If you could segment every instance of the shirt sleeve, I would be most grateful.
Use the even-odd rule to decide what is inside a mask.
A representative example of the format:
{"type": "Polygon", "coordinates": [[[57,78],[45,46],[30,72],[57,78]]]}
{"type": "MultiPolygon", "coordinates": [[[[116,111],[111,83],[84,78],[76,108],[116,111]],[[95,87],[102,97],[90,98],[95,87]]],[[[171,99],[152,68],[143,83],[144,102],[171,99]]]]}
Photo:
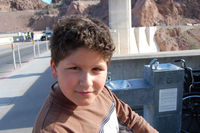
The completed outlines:
{"type": "Polygon", "coordinates": [[[124,102],[120,100],[110,91],[109,92],[112,97],[113,98],[116,109],[116,112],[119,120],[125,124],[128,128],[133,130],[134,132],[135,133],[158,133],[158,131],[151,126],[143,117],[138,115],[137,113],[133,111],[129,105],[124,103],[124,102]]]}

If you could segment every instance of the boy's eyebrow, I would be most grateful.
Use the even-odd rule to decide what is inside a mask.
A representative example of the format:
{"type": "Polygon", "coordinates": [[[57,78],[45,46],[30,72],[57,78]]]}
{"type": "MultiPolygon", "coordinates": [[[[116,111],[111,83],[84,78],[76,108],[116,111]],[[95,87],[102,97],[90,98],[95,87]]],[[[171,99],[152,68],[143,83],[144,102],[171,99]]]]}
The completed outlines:
{"type": "Polygon", "coordinates": [[[102,65],[105,66],[105,64],[103,63],[97,63],[99,64],[95,64],[94,66],[98,66],[102,65]]]}
{"type": "Polygon", "coordinates": [[[69,63],[64,63],[64,66],[74,65],[78,65],[76,63],[72,63],[68,62],[69,63]]]}
{"type": "MultiPolygon", "coordinates": [[[[64,66],[74,66],[72,65],[82,66],[82,64],[70,62],[66,63],[65,62],[64,66]]],[[[102,66],[106,66],[108,64],[101,63],[97,63],[95,64],[90,65],[93,66],[98,66],[96,67],[100,66],[98,67],[102,66]]]]}

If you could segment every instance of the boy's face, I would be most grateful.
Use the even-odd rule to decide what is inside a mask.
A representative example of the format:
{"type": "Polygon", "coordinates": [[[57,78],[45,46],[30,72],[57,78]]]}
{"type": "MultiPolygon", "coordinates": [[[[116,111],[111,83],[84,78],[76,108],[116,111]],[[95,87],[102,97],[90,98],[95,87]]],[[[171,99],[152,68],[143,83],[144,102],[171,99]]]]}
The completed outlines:
{"type": "Polygon", "coordinates": [[[79,106],[85,106],[91,104],[102,90],[104,87],[106,80],[107,74],[107,70],[108,68],[107,63],[98,52],[95,52],[85,48],[80,48],[76,50],[69,56],[68,56],[59,62],[57,66],[51,61],[52,76],[55,78],[58,78],[58,83],[60,87],[62,92],[65,96],[66,97],[74,103],[79,106]]]}

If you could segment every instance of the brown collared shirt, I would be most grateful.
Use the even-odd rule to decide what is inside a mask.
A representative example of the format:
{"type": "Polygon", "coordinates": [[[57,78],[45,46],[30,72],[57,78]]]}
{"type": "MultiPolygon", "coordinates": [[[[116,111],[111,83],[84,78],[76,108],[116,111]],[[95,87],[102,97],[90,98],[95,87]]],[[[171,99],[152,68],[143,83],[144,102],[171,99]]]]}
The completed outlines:
{"type": "Polygon", "coordinates": [[[95,100],[91,105],[87,106],[78,106],[73,103],[64,96],[58,86],[56,82],[53,86],[52,84],[51,92],[47,98],[38,116],[33,129],[33,133],[116,133],[121,132],[121,124],[126,125],[127,132],[142,133],[157,133],[157,131],[146,122],[143,117],[140,116],[131,109],[128,105],[124,103],[115,96],[106,86],[101,93],[97,96],[95,100]]]}

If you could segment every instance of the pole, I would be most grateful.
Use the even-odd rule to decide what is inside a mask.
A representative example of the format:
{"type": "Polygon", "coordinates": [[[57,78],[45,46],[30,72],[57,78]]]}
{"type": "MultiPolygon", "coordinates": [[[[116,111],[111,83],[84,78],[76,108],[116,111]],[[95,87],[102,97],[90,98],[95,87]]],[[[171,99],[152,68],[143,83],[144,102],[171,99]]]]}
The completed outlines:
{"type": "Polygon", "coordinates": [[[17,45],[18,53],[18,55],[20,66],[22,66],[21,61],[21,57],[19,47],[19,45],[17,45]]]}
{"type": "Polygon", "coordinates": [[[45,37],[46,39],[46,49],[48,52],[48,44],[47,37],[45,37]]]}
{"type": "Polygon", "coordinates": [[[120,43],[120,39],[119,30],[117,28],[116,32],[117,30],[117,43],[118,47],[117,45],[118,49],[118,53],[120,56],[120,50],[121,48],[120,43]]]}
{"type": "Polygon", "coordinates": [[[33,47],[34,57],[36,57],[35,44],[33,41],[33,47]]]}
{"type": "Polygon", "coordinates": [[[14,44],[12,42],[11,46],[13,57],[14,70],[15,68],[16,70],[16,62],[15,57],[14,44]]]}
{"type": "Polygon", "coordinates": [[[38,52],[38,56],[40,56],[40,50],[39,45],[39,41],[37,41],[38,52]]]}

